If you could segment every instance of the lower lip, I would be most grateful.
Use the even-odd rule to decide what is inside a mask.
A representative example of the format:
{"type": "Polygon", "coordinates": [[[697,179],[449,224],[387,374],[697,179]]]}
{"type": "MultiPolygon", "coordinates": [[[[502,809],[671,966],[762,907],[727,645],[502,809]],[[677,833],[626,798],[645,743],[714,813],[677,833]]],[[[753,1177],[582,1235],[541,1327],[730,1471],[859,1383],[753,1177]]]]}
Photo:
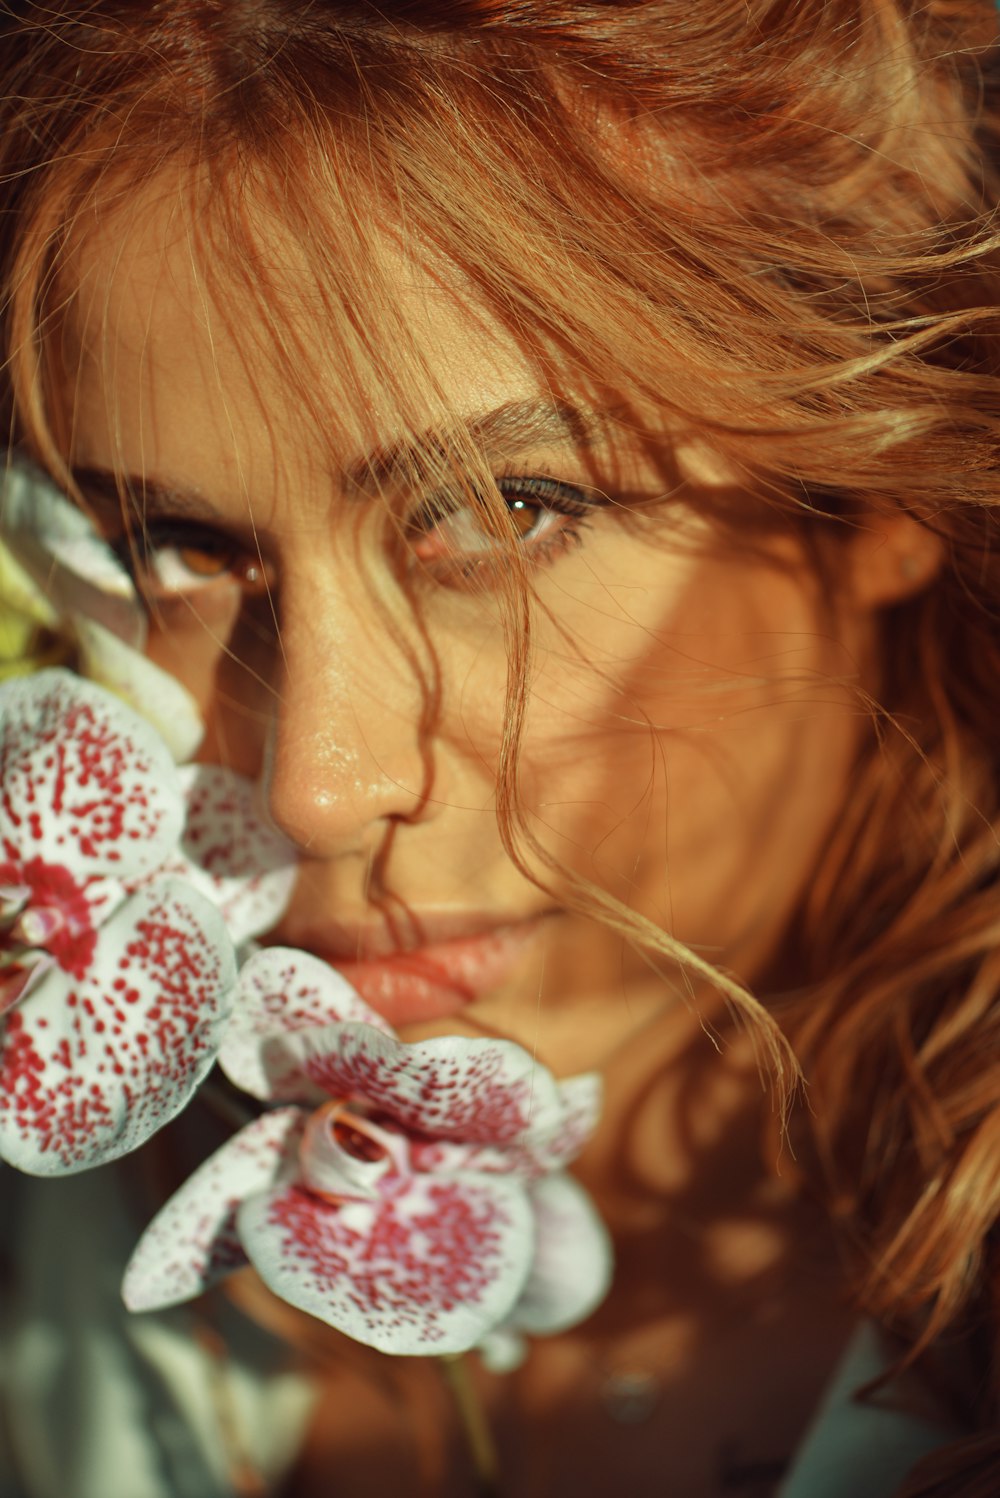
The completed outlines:
{"type": "Polygon", "coordinates": [[[529,920],[478,935],[432,945],[383,959],[351,961],[336,960],[332,963],[363,999],[392,1025],[398,1027],[457,1014],[470,1003],[501,986],[512,976],[538,931],[539,920],[529,920]]]}

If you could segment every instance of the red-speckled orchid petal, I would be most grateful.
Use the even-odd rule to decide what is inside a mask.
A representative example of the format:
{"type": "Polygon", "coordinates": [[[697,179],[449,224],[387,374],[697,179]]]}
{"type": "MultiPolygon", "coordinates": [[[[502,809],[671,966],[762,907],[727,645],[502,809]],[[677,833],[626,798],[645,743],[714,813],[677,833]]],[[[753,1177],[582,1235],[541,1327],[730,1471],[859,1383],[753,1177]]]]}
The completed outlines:
{"type": "Polygon", "coordinates": [[[0,688],[0,858],[12,860],[37,858],[81,878],[106,874],[132,879],[156,870],[179,837],[183,814],[176,769],[165,746],[135,713],[105,691],[61,669],[5,682],[0,688]]]}
{"type": "Polygon", "coordinates": [[[275,925],[289,903],[296,877],[298,857],[293,845],[267,820],[259,806],[254,782],[220,766],[187,766],[179,773],[187,804],[187,815],[179,852],[181,861],[176,868],[220,908],[234,943],[238,946],[275,925]]]}
{"type": "Polygon", "coordinates": [[[542,1089],[534,1101],[528,1126],[516,1139],[501,1145],[469,1145],[440,1141],[424,1141],[414,1145],[415,1168],[454,1171],[464,1169],[482,1172],[514,1173],[530,1178],[539,1177],[561,1168],[577,1156],[596,1126],[602,1105],[603,1083],[598,1073],[587,1073],[556,1083],[554,1094],[542,1089]],[[442,1152],[437,1163],[431,1164],[435,1150],[442,1152]]]}
{"type": "Polygon", "coordinates": [[[384,1177],[380,1201],[333,1205],[296,1184],[251,1198],[237,1212],[243,1248],[268,1288],[285,1300],[361,1342],[388,1353],[407,1355],[458,1353],[474,1345],[512,1310],[529,1270],[534,1240],[531,1211],[523,1187],[508,1177],[450,1179],[384,1177]]]}
{"type": "Polygon", "coordinates": [[[122,1292],[126,1306],[133,1311],[155,1310],[191,1299],[247,1262],[236,1227],[236,1210],[245,1197],[271,1188],[296,1168],[298,1148],[306,1115],[294,1107],[266,1113],[235,1135],[198,1168],[155,1217],[142,1236],[126,1269],[122,1292]]]}
{"type": "Polygon", "coordinates": [[[528,1351],[523,1334],[550,1335],[567,1330],[585,1320],[604,1299],[610,1287],[613,1269],[613,1251],[609,1234],[586,1192],[570,1176],[556,1173],[533,1183],[528,1190],[535,1217],[536,1245],[532,1265],[522,1291],[508,1319],[488,1333],[477,1348],[485,1366],[493,1373],[510,1373],[522,1363],[528,1351]]]}
{"type": "Polygon", "coordinates": [[[533,1109],[530,1127],[514,1147],[523,1153],[525,1172],[543,1174],[560,1168],[576,1157],[596,1127],[603,1103],[603,1084],[599,1073],[585,1073],[558,1082],[552,1108],[545,1115],[540,1107],[533,1109]]]}
{"type": "Polygon", "coordinates": [[[76,974],[55,966],[7,1018],[0,1039],[0,1156],[30,1175],[59,1175],[91,1168],[130,1152],[177,1114],[211,1066],[232,1004],[236,962],[220,915],[206,900],[178,881],[167,880],[144,887],[99,928],[90,958],[76,974]]]}
{"type": "Polygon", "coordinates": [[[513,1141],[502,1145],[465,1143],[450,1139],[417,1137],[410,1143],[414,1169],[437,1173],[454,1174],[461,1171],[514,1173],[531,1179],[560,1168],[577,1155],[596,1126],[602,1102],[602,1081],[597,1073],[588,1073],[558,1082],[551,1109],[533,1109],[529,1126],[513,1141]]]}
{"type": "Polygon", "coordinates": [[[364,1023],[391,1034],[385,1021],[367,1006],[337,971],[319,959],[297,949],[271,948],[257,952],[240,971],[235,1009],[220,1052],[219,1062],[232,1083],[259,1099],[316,1102],[326,1094],[302,1072],[298,1051],[286,1052],[280,1043],[272,1048],[265,1045],[269,1038],[312,1027],[325,1027],[336,1021],[364,1023]]]}
{"type": "Polygon", "coordinates": [[[363,1098],[372,1109],[383,1112],[401,1125],[435,1137],[494,1146],[512,1146],[528,1136],[537,1117],[548,1130],[559,1107],[558,1088],[551,1074],[511,1041],[448,1036],[407,1044],[366,1024],[345,1024],[274,1037],[264,1048],[267,1068],[296,1068],[332,1098],[363,1098]]]}

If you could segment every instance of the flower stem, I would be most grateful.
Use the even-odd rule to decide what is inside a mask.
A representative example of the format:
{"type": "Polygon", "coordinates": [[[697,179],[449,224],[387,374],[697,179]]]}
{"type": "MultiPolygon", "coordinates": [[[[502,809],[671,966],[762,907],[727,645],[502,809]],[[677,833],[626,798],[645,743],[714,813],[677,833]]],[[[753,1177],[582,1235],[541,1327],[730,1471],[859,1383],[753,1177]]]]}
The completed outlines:
{"type": "Polygon", "coordinates": [[[468,1362],[464,1354],[441,1355],[437,1360],[453,1397],[476,1473],[478,1498],[499,1498],[499,1477],[497,1452],[485,1414],[471,1378],[468,1362]]]}

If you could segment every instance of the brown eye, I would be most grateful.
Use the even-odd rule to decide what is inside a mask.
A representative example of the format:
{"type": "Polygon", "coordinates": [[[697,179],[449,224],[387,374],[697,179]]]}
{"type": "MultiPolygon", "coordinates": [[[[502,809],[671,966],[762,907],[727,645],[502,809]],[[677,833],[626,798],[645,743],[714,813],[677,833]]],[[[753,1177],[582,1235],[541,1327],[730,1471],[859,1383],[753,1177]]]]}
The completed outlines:
{"type": "Polygon", "coordinates": [[[185,568],[197,577],[206,578],[214,578],[222,575],[231,569],[235,554],[219,549],[214,549],[192,546],[177,547],[177,556],[185,568]]]}
{"type": "MultiPolygon", "coordinates": [[[[545,476],[504,476],[497,479],[497,489],[505,507],[513,535],[534,563],[550,560],[576,540],[583,525],[600,506],[601,498],[591,499],[579,488],[545,476]]],[[[503,553],[502,541],[486,529],[479,515],[470,507],[430,501],[410,520],[409,543],[413,557],[440,572],[450,565],[471,566],[503,553]]]]}
{"type": "Polygon", "coordinates": [[[515,534],[520,539],[525,539],[533,533],[538,525],[542,507],[539,503],[519,498],[507,500],[507,508],[515,534]]]}
{"type": "Polygon", "coordinates": [[[179,529],[165,523],[149,527],[143,543],[139,581],[145,592],[153,597],[182,596],[210,588],[236,587],[247,597],[267,592],[273,581],[270,570],[257,554],[246,550],[225,536],[179,529]]]}

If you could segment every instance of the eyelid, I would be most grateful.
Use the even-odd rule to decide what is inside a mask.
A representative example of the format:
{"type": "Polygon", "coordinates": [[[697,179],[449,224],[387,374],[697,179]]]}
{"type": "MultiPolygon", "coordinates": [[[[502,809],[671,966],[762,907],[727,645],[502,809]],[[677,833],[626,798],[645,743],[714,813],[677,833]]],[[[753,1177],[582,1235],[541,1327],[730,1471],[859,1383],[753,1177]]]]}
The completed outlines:
{"type": "MultiPolygon", "coordinates": [[[[533,498],[540,508],[560,513],[587,515],[608,502],[608,497],[597,489],[591,498],[583,485],[538,472],[519,472],[504,470],[494,476],[494,483],[502,499],[533,498]]],[[[406,530],[417,532],[422,526],[431,527],[469,507],[466,495],[440,490],[426,498],[405,519],[406,530]]]]}
{"type": "MultiPolygon", "coordinates": [[[[574,548],[581,541],[581,533],[596,513],[611,502],[606,493],[542,473],[515,473],[508,470],[494,476],[494,483],[502,500],[509,502],[521,499],[537,516],[529,530],[520,534],[515,542],[529,566],[541,568],[574,548]]],[[[475,578],[487,579],[507,553],[504,539],[485,528],[466,545],[461,544],[461,521],[475,525],[471,505],[453,494],[434,495],[419,507],[408,522],[411,554],[427,576],[443,584],[459,585],[475,578]],[[459,536],[448,537],[449,525],[459,536]]]]}
{"type": "Polygon", "coordinates": [[[525,474],[510,473],[499,475],[496,482],[502,496],[515,498],[521,496],[533,497],[538,500],[540,507],[547,508],[563,513],[587,515],[608,502],[606,495],[595,489],[592,497],[584,486],[541,474],[525,474]]]}
{"type": "MultiPolygon", "coordinates": [[[[181,597],[228,584],[238,586],[245,592],[268,592],[274,585],[273,571],[256,546],[250,547],[237,538],[204,523],[165,516],[149,516],[141,528],[130,529],[108,540],[133,577],[140,592],[155,595],[159,589],[164,598],[181,597]],[[217,573],[207,572],[199,574],[194,568],[187,568],[187,576],[170,582],[168,575],[157,572],[158,562],[164,565],[167,554],[185,552],[217,553],[223,562],[217,573]],[[243,576],[234,564],[238,559],[241,564],[243,576]]],[[[182,559],[177,565],[184,568],[182,559]]]]}

